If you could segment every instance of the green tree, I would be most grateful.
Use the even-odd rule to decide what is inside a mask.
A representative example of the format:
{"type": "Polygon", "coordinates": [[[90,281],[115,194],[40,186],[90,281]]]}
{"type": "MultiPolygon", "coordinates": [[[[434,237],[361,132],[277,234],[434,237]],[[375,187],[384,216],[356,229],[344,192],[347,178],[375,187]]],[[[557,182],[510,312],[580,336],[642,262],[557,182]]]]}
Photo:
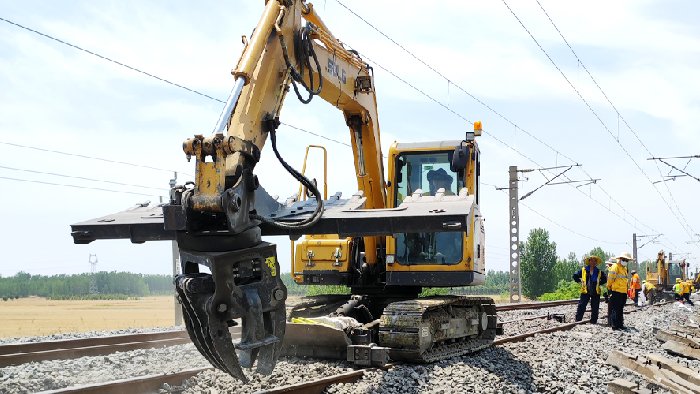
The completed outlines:
{"type": "Polygon", "coordinates": [[[486,273],[484,287],[491,288],[501,288],[508,291],[510,273],[506,271],[498,271],[490,270],[486,273]]]}
{"type": "Polygon", "coordinates": [[[545,293],[554,291],[557,284],[556,279],[552,273],[557,260],[556,251],[556,243],[549,241],[549,233],[545,229],[537,228],[531,230],[526,243],[521,245],[521,281],[524,295],[531,299],[535,299],[545,293]]]}
{"type": "Polygon", "coordinates": [[[574,252],[570,252],[566,259],[559,259],[558,258],[553,270],[553,275],[555,278],[555,282],[558,283],[563,280],[564,281],[571,281],[573,275],[576,271],[580,270],[581,266],[574,252]]]}
{"type": "Polygon", "coordinates": [[[597,267],[600,268],[602,264],[604,266],[605,262],[610,258],[614,256],[614,253],[606,252],[600,247],[595,247],[585,256],[596,256],[600,258],[602,263],[597,267]]]}
{"type": "Polygon", "coordinates": [[[639,264],[639,268],[638,273],[640,276],[641,280],[646,280],[646,276],[647,268],[648,266],[652,272],[656,272],[656,261],[649,260],[645,260],[639,264]]]}

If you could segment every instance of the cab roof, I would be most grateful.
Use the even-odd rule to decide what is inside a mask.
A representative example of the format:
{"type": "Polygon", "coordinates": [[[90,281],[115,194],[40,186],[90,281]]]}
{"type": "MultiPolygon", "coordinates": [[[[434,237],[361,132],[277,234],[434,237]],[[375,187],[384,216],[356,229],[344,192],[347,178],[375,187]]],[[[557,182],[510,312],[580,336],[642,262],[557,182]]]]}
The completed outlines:
{"type": "Polygon", "coordinates": [[[444,140],[442,141],[433,141],[411,142],[402,142],[404,143],[396,142],[394,144],[397,150],[403,151],[405,150],[424,149],[428,149],[432,148],[434,149],[441,150],[448,147],[453,148],[459,145],[463,140],[444,140]]]}

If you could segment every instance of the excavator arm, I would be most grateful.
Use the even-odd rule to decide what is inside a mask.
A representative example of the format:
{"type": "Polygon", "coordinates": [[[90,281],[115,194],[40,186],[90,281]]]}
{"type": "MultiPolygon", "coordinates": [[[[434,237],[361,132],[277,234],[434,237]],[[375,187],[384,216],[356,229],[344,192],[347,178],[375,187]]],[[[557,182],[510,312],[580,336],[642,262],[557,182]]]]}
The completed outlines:
{"type": "MultiPolygon", "coordinates": [[[[307,103],[316,94],[342,111],[350,132],[358,187],[366,196],[365,209],[384,208],[386,199],[385,185],[375,91],[370,67],[355,52],[348,50],[331,33],[310,4],[299,1],[272,0],[267,3],[261,18],[236,67],[232,72],[235,77],[234,87],[211,137],[196,136],[184,142],[185,153],[196,158],[196,185],[187,202],[193,210],[226,213],[231,230],[237,231],[249,225],[245,217],[234,218],[228,205],[238,203],[232,193],[225,193],[230,186],[244,180],[246,173],[251,173],[270,133],[274,134],[285,97],[291,83],[298,98],[307,103]],[[221,152],[217,152],[216,146],[222,146],[221,152]],[[207,156],[212,157],[212,162],[207,162],[207,156]]],[[[375,237],[365,237],[366,261],[370,264],[377,263],[376,246],[382,240],[375,237]]],[[[315,193],[319,205],[320,195],[315,193]]]]}
{"type": "Polygon", "coordinates": [[[356,52],[347,49],[331,33],[310,4],[300,0],[268,0],[261,17],[234,70],[234,86],[211,136],[196,135],[182,143],[188,160],[195,159],[195,180],[193,185],[173,187],[169,204],[153,208],[142,206],[117,214],[72,225],[75,243],[86,243],[99,239],[129,238],[134,242],[174,239],[178,242],[182,272],[174,281],[183,308],[186,327],[191,338],[201,353],[216,367],[242,380],[247,381],[241,367],[251,368],[257,360],[257,372],[271,373],[280,352],[286,324],[286,289],[280,278],[280,269],[274,245],[262,241],[261,235],[338,234],[342,236],[364,237],[364,259],[367,264],[382,262],[377,250],[382,250],[386,235],[417,231],[467,231],[471,206],[466,197],[436,204],[419,193],[399,207],[386,209],[386,192],[374,82],[371,69],[356,52]],[[342,111],[349,131],[359,192],[348,200],[340,200],[338,195],[324,202],[315,185],[285,162],[277,146],[276,135],[283,103],[290,88],[303,103],[317,95],[342,111]],[[254,169],[269,136],[275,154],[285,169],[316,198],[282,207],[262,194],[254,169]],[[241,341],[233,344],[228,327],[242,323],[241,341]],[[204,265],[212,274],[199,271],[204,265]]]}

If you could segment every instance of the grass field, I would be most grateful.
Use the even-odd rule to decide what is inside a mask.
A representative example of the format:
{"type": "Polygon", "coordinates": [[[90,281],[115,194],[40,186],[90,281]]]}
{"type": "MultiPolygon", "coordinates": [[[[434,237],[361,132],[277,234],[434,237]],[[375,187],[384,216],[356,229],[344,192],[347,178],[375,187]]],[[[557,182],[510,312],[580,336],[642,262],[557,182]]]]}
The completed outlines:
{"type": "Polygon", "coordinates": [[[18,337],[70,332],[81,332],[95,330],[107,330],[140,327],[173,326],[174,320],[173,297],[165,296],[158,297],[146,297],[135,300],[48,300],[43,298],[33,297],[4,301],[0,301],[0,337],[18,337]]]}

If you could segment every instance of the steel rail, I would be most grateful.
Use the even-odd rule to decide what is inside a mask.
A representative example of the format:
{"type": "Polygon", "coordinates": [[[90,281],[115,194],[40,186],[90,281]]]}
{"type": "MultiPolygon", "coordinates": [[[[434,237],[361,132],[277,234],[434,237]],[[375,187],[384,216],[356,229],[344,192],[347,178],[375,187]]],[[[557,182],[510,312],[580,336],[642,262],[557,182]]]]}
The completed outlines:
{"type": "Polygon", "coordinates": [[[289,385],[267,390],[263,390],[256,393],[257,394],[320,394],[330,385],[342,383],[354,383],[361,379],[364,375],[365,370],[356,370],[326,377],[317,380],[301,383],[289,385]]]}
{"type": "MultiPolygon", "coordinates": [[[[190,343],[192,343],[187,333],[182,330],[156,333],[119,335],[32,343],[20,343],[0,345],[0,368],[15,365],[39,361],[72,359],[87,356],[100,356],[118,352],[132,351],[138,349],[144,349],[159,348],[190,343]]],[[[232,330],[232,336],[240,335],[240,327],[232,330]]]]}
{"type": "MultiPolygon", "coordinates": [[[[591,323],[587,320],[582,320],[582,321],[567,323],[543,329],[521,334],[495,339],[492,345],[497,346],[506,343],[521,341],[539,334],[545,334],[559,331],[563,331],[571,329],[579,325],[591,323]]],[[[640,307],[632,310],[623,311],[624,315],[643,310],[640,307]]],[[[603,315],[598,317],[601,319],[606,320],[608,315],[603,315]]],[[[626,304],[625,307],[629,306],[633,306],[633,304],[626,304]]]]}
{"type": "MultiPolygon", "coordinates": [[[[301,394],[310,393],[314,394],[321,393],[332,384],[345,383],[354,383],[361,379],[367,369],[364,369],[335,375],[309,382],[285,386],[278,388],[260,391],[255,394],[301,394]]],[[[495,346],[511,342],[517,342],[536,335],[549,333],[571,329],[576,326],[588,323],[588,321],[581,321],[556,326],[523,334],[501,338],[493,341],[493,345],[495,346]]],[[[567,303],[561,303],[555,302],[556,305],[547,305],[550,306],[567,305],[573,303],[567,300],[567,303]]],[[[629,311],[624,311],[625,314],[638,311],[639,309],[629,311]]],[[[602,316],[603,320],[608,316],[602,316]]],[[[527,309],[525,308],[514,308],[517,309],[527,309]]],[[[576,302],[579,300],[572,300],[576,302]]]]}
{"type": "Polygon", "coordinates": [[[155,333],[133,334],[123,334],[98,337],[81,338],[62,340],[56,340],[39,342],[15,343],[0,345],[0,355],[19,353],[37,352],[61,349],[74,348],[99,345],[106,345],[133,342],[139,342],[159,340],[179,338],[183,338],[187,337],[187,333],[183,330],[177,330],[155,333]]]}
{"type": "Polygon", "coordinates": [[[496,305],[496,311],[509,311],[525,309],[540,309],[559,306],[569,305],[573,305],[578,303],[578,299],[573,299],[571,300],[565,300],[542,302],[519,303],[513,304],[508,304],[496,305]]]}
{"type": "MultiPolygon", "coordinates": [[[[191,341],[184,330],[166,332],[139,334],[131,334],[63,340],[28,343],[20,343],[0,345],[0,367],[3,367],[36,361],[69,359],[87,356],[96,356],[109,354],[119,351],[129,351],[137,349],[158,348],[188,343],[191,341]]],[[[501,305],[496,307],[497,311],[503,311],[527,309],[539,309],[563,305],[573,304],[577,300],[566,300],[560,301],[501,305]]]]}
{"type": "Polygon", "coordinates": [[[175,386],[180,385],[186,380],[202,372],[213,370],[211,367],[203,368],[190,369],[170,374],[149,375],[100,383],[72,386],[65,388],[40,392],[40,394],[118,394],[130,393],[132,394],[143,393],[158,392],[162,385],[166,383],[175,386]]]}

